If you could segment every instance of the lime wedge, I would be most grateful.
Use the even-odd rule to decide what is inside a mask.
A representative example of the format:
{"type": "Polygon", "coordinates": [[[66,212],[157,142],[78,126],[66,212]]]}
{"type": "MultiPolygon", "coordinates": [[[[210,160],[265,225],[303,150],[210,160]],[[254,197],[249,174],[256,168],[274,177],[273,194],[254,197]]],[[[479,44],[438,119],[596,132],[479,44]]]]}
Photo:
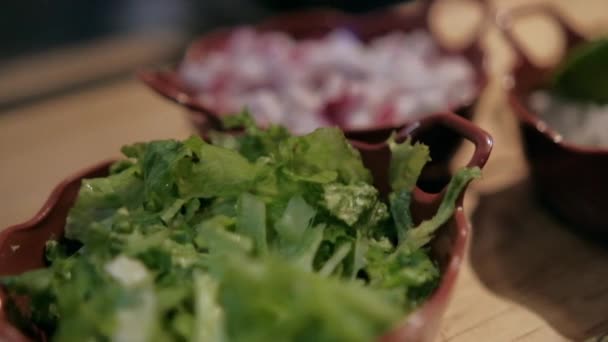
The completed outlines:
{"type": "Polygon", "coordinates": [[[587,101],[599,103],[608,103],[608,39],[604,38],[583,44],[574,49],[565,60],[557,69],[553,78],[553,89],[560,95],[565,97],[583,101],[587,101]]]}

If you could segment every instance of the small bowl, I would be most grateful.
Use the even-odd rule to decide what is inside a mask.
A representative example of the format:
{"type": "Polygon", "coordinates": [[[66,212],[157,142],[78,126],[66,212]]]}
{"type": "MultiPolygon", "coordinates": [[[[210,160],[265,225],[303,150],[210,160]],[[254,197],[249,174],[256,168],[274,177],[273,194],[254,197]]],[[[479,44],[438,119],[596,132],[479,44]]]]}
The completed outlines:
{"type": "MultiPolygon", "coordinates": [[[[432,10],[437,0],[420,2],[417,7],[402,9],[389,8],[362,15],[353,15],[334,10],[321,9],[295,12],[274,17],[252,27],[259,32],[275,31],[284,32],[297,39],[309,39],[320,38],[337,28],[347,28],[363,40],[367,41],[385,34],[395,31],[409,32],[420,29],[431,32],[432,10]]],[[[187,108],[192,124],[203,134],[210,128],[221,129],[220,113],[197,100],[195,92],[184,85],[175,69],[171,70],[154,70],[140,71],[138,75],[140,79],[158,94],[187,108]]],[[[474,69],[477,94],[471,102],[454,108],[445,108],[446,111],[452,111],[465,118],[471,119],[479,95],[486,86],[487,76],[484,66],[485,57],[478,38],[485,22],[482,17],[470,43],[462,48],[450,48],[438,39],[436,40],[442,55],[462,56],[468,60],[474,69]]],[[[225,44],[236,28],[227,28],[211,32],[194,41],[186,51],[184,61],[198,59],[212,51],[221,49],[225,44]]],[[[383,142],[394,130],[398,130],[415,119],[394,124],[374,127],[367,129],[345,130],[346,137],[369,142],[383,142]]],[[[438,131],[429,131],[425,143],[435,139],[439,136],[451,143],[439,144],[441,150],[433,151],[431,156],[435,165],[444,162],[456,151],[461,141],[448,130],[438,128],[438,131]]],[[[472,0],[472,4],[481,6],[481,12],[485,13],[485,6],[481,0],[472,0]]],[[[438,168],[435,174],[446,176],[446,167],[438,168]]]]}
{"type": "MultiPolygon", "coordinates": [[[[319,38],[337,28],[346,27],[366,41],[390,32],[397,31],[409,32],[421,28],[431,33],[432,10],[436,0],[429,0],[403,11],[390,8],[362,15],[351,15],[339,11],[322,9],[296,12],[273,17],[253,27],[259,31],[277,31],[286,32],[297,39],[319,38]]],[[[199,102],[193,92],[182,83],[176,70],[150,70],[138,72],[139,78],[157,93],[185,107],[188,111],[190,120],[203,136],[210,128],[221,129],[219,113],[199,102]]],[[[431,160],[422,176],[425,190],[434,191],[441,189],[450,175],[448,162],[460,145],[463,140],[451,131],[441,126],[427,131],[419,139],[429,145],[437,146],[431,153],[431,160]]],[[[487,74],[484,66],[485,58],[479,39],[475,38],[465,47],[453,49],[437,41],[442,54],[463,56],[470,62],[475,71],[475,81],[479,95],[487,84],[487,74]]],[[[209,52],[221,48],[235,29],[229,28],[211,32],[194,41],[187,50],[184,60],[197,59],[209,52]]],[[[401,129],[412,122],[406,120],[397,125],[355,130],[346,130],[345,134],[348,138],[373,143],[384,141],[393,131],[401,129]]],[[[462,117],[472,119],[477,99],[477,95],[472,102],[450,110],[462,117]]],[[[483,12],[487,11],[484,3],[479,0],[472,0],[481,6],[483,12]]],[[[474,34],[477,38],[483,27],[483,20],[474,34]]]]}
{"type": "MultiPolygon", "coordinates": [[[[45,267],[44,254],[45,242],[52,238],[62,237],[68,211],[75,201],[82,179],[105,176],[112,161],[106,161],[80,172],[64,181],[57,186],[41,210],[27,222],[7,228],[0,233],[0,276],[13,275],[30,270],[45,267]]],[[[453,289],[458,272],[464,259],[470,231],[470,225],[465,216],[463,206],[464,191],[457,201],[457,207],[450,221],[441,227],[431,244],[434,259],[440,264],[442,276],[439,286],[426,303],[406,318],[392,330],[378,339],[382,341],[431,341],[437,334],[441,318],[453,289]]],[[[483,167],[489,156],[492,146],[492,140],[489,135],[466,120],[451,114],[441,114],[425,118],[406,127],[399,132],[401,139],[410,136],[415,139],[424,132],[437,126],[441,126],[474,143],[476,147],[468,166],[483,167]]],[[[385,142],[373,144],[351,140],[352,145],[360,151],[365,164],[372,172],[376,185],[380,191],[386,194],[388,190],[388,164],[390,160],[390,150],[385,142]]],[[[426,193],[418,188],[414,192],[414,200],[411,208],[415,220],[419,221],[429,217],[435,212],[443,196],[443,192],[434,194],[426,193]]],[[[0,311],[0,340],[8,342],[30,341],[30,337],[23,336],[9,321],[5,312],[0,311]]],[[[0,294],[0,308],[9,296],[3,290],[0,294]]],[[[45,341],[45,336],[41,334],[33,338],[45,341]]]]}
{"type": "Polygon", "coordinates": [[[608,221],[605,216],[608,211],[608,201],[605,197],[608,192],[608,148],[599,148],[580,145],[565,141],[560,134],[549,127],[529,106],[529,98],[533,91],[546,87],[556,66],[543,66],[535,64],[527,55],[512,31],[513,21],[519,17],[540,13],[549,16],[559,25],[564,35],[566,53],[587,40],[573,28],[554,7],[543,5],[534,5],[500,14],[496,19],[499,27],[516,52],[518,61],[506,82],[508,101],[519,122],[525,151],[534,185],[541,199],[556,215],[579,228],[593,234],[605,235],[608,231],[608,221]]]}

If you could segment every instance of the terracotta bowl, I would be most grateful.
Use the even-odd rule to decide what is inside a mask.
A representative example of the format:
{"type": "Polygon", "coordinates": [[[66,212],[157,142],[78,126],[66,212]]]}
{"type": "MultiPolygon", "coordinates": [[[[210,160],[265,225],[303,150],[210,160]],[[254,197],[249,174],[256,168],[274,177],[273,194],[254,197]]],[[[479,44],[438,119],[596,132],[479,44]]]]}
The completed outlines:
{"type": "Polygon", "coordinates": [[[605,216],[608,211],[608,200],[604,197],[608,190],[608,148],[597,148],[578,145],[563,140],[560,134],[549,127],[529,106],[529,97],[532,92],[547,86],[549,78],[556,66],[537,65],[531,60],[512,31],[514,21],[519,17],[541,13],[550,17],[560,26],[564,36],[566,53],[587,39],[575,30],[554,7],[537,5],[522,8],[497,16],[499,26],[507,39],[516,51],[519,59],[512,72],[510,79],[505,82],[508,88],[508,101],[519,121],[526,155],[535,187],[541,199],[556,215],[570,223],[577,228],[593,234],[607,235],[608,231],[608,221],[605,216]]]}
{"type": "MultiPolygon", "coordinates": [[[[0,275],[12,275],[38,268],[45,267],[44,255],[45,241],[62,236],[68,211],[75,201],[82,179],[105,176],[112,161],[106,161],[78,173],[59,184],[55,189],[39,213],[27,222],[7,228],[0,233],[0,275]]],[[[452,218],[441,228],[432,242],[433,256],[442,268],[442,277],[439,287],[424,305],[379,339],[383,341],[431,341],[437,333],[440,321],[454,286],[458,272],[463,261],[471,227],[465,216],[463,208],[463,193],[458,200],[456,210],[452,218]]],[[[483,167],[489,156],[492,146],[492,140],[489,135],[466,120],[452,114],[440,114],[423,119],[399,131],[400,139],[410,135],[415,139],[427,130],[441,126],[474,143],[476,147],[468,166],[483,167]]],[[[351,140],[352,144],[361,152],[365,165],[372,171],[376,186],[385,194],[388,190],[388,163],[390,159],[390,150],[385,143],[372,144],[364,142],[351,140]]],[[[435,212],[444,193],[429,194],[417,188],[414,193],[412,209],[415,220],[419,221],[429,217],[435,212]]],[[[5,312],[0,311],[0,340],[8,342],[39,340],[46,340],[44,334],[32,337],[23,336],[9,321],[5,312]]],[[[7,292],[2,292],[0,298],[0,308],[8,297],[7,292]]]]}
{"type": "MultiPolygon", "coordinates": [[[[390,8],[362,15],[350,15],[339,11],[322,9],[296,12],[282,15],[269,19],[253,27],[259,32],[270,31],[278,31],[287,33],[296,39],[309,39],[320,38],[337,28],[347,28],[363,40],[367,41],[394,31],[408,32],[420,29],[430,32],[433,18],[432,11],[434,5],[443,1],[429,0],[404,9],[390,8]]],[[[140,71],[138,75],[141,80],[157,93],[187,108],[192,123],[203,135],[209,128],[220,129],[220,113],[197,100],[195,91],[185,86],[178,73],[179,65],[177,69],[140,71]]],[[[432,144],[433,140],[442,139],[447,143],[437,144],[438,148],[432,152],[433,161],[426,176],[436,180],[441,178],[443,184],[449,174],[446,162],[457,149],[461,140],[451,131],[439,127],[435,130],[428,131],[422,139],[427,143],[432,144]]],[[[487,79],[484,63],[485,58],[478,39],[479,34],[483,29],[483,17],[469,44],[459,48],[451,48],[436,38],[442,55],[456,55],[465,57],[474,68],[477,95],[486,87],[487,79]]],[[[185,52],[184,61],[196,60],[214,50],[222,49],[236,28],[226,28],[209,33],[194,41],[185,52]]],[[[411,122],[411,120],[391,125],[379,126],[367,129],[345,130],[347,137],[362,141],[373,142],[384,141],[392,131],[399,129],[411,122]]],[[[454,108],[445,108],[467,119],[472,119],[478,95],[471,102],[454,108]]],[[[484,14],[486,9],[483,0],[472,0],[472,4],[479,5],[484,14]]]]}

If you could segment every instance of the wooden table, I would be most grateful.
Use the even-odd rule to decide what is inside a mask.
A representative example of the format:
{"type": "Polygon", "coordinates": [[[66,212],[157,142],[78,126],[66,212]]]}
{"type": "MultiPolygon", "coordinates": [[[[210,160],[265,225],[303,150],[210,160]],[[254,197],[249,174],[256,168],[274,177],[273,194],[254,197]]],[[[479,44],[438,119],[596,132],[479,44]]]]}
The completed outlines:
{"type": "MultiPolygon", "coordinates": [[[[484,179],[474,185],[467,199],[467,205],[472,217],[474,232],[468,260],[460,275],[453,299],[444,318],[439,337],[439,341],[560,341],[570,339],[582,340],[607,333],[608,326],[608,249],[579,237],[549,215],[534,200],[527,178],[526,165],[521,153],[516,124],[505,103],[499,82],[513,56],[495,29],[488,29],[484,38],[490,59],[488,66],[494,76],[480,103],[476,122],[493,134],[496,147],[484,173],[484,179]]],[[[132,78],[126,78],[5,111],[0,116],[0,228],[27,219],[38,209],[55,184],[72,172],[104,158],[118,155],[120,145],[137,141],[161,138],[185,138],[193,132],[179,108],[156,96],[132,78]]],[[[608,17],[608,3],[604,1],[567,2],[555,1],[570,10],[573,17],[586,18],[585,23],[597,23],[601,16],[608,17]]],[[[549,39],[534,25],[528,25],[526,37],[542,50],[549,39]]],[[[464,148],[459,159],[464,160],[470,151],[464,148]]],[[[453,13],[449,19],[458,21],[458,16],[453,13]]],[[[506,1],[498,1],[498,6],[505,6],[506,1]]]]}

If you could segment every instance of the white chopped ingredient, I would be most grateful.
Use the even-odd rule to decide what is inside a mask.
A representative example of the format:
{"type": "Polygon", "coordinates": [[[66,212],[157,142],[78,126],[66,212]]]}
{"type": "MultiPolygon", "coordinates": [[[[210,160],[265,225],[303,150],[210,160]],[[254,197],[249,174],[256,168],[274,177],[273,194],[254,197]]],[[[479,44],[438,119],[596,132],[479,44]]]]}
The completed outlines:
{"type": "Polygon", "coordinates": [[[105,265],[105,270],[116,280],[124,286],[129,287],[136,286],[146,280],[149,274],[144,264],[137,260],[121,255],[120,255],[105,265]]]}
{"type": "Polygon", "coordinates": [[[153,336],[149,336],[154,330],[152,326],[155,322],[156,306],[156,297],[152,288],[145,288],[133,294],[135,298],[135,303],[121,309],[116,315],[116,328],[112,340],[115,342],[143,342],[150,341],[153,336]]]}
{"type": "Polygon", "coordinates": [[[592,103],[577,102],[555,96],[546,91],[536,91],[529,97],[529,104],[532,110],[551,128],[559,133],[565,140],[576,144],[589,146],[604,147],[608,147],[608,105],[600,105],[592,103]]]}
{"type": "Polygon", "coordinates": [[[241,29],[234,33],[223,50],[210,53],[199,60],[185,62],[180,69],[180,75],[187,85],[198,92],[198,98],[209,107],[222,114],[239,112],[243,107],[248,107],[259,124],[279,123],[285,125],[295,133],[307,133],[321,126],[338,124],[344,128],[370,128],[377,126],[396,124],[421,115],[444,109],[453,108],[472,100],[477,92],[472,65],[462,57],[441,55],[431,36],[422,30],[409,33],[393,32],[365,44],[347,30],[335,30],[319,40],[296,41],[281,32],[257,33],[250,29],[241,29]]]}
{"type": "Polygon", "coordinates": [[[14,252],[20,248],[20,245],[11,245],[10,247],[13,252],[14,252]]]}

